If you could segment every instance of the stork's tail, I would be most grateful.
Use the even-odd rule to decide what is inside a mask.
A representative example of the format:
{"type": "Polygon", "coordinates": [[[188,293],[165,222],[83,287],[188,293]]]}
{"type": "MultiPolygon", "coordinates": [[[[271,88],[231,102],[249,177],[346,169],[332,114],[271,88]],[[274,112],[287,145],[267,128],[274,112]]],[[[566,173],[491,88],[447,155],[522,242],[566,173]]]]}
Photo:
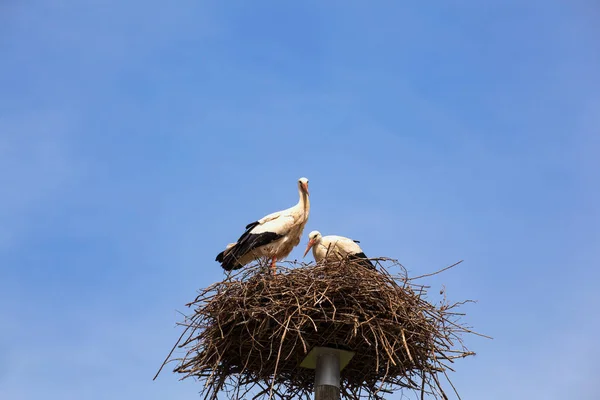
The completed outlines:
{"type": "Polygon", "coordinates": [[[232,243],[227,246],[225,250],[219,253],[216,257],[215,261],[219,262],[224,270],[229,271],[240,269],[243,266],[237,262],[237,257],[235,256],[235,252],[237,243],[232,243]]]}
{"type": "Polygon", "coordinates": [[[352,254],[349,258],[352,260],[356,260],[357,264],[369,269],[375,270],[376,269],[375,265],[371,262],[365,254],[361,252],[362,253],[352,254]]]}

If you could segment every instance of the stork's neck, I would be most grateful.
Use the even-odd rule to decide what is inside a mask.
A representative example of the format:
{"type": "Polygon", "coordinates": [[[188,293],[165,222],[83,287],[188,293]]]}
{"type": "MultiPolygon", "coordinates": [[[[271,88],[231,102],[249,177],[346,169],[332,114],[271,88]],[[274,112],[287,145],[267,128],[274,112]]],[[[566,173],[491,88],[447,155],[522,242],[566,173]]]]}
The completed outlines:
{"type": "Polygon", "coordinates": [[[309,196],[304,192],[300,189],[299,190],[299,201],[297,206],[304,212],[305,218],[308,218],[308,216],[310,209],[310,203],[309,196]]]}

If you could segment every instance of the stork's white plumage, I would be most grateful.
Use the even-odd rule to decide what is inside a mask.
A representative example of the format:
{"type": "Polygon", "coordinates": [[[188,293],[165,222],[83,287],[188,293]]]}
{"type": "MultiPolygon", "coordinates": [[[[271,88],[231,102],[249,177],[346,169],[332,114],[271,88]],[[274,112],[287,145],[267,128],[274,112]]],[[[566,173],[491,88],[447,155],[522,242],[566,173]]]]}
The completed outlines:
{"type": "Polygon", "coordinates": [[[304,254],[304,257],[312,247],[314,260],[318,262],[324,259],[331,260],[341,260],[347,258],[355,260],[361,265],[370,269],[375,269],[375,267],[363,252],[357,241],[341,236],[334,235],[322,236],[319,231],[313,231],[309,233],[309,241],[304,254]]]}
{"type": "Polygon", "coordinates": [[[264,257],[271,259],[271,267],[274,274],[276,261],[286,258],[294,247],[300,243],[301,236],[309,216],[310,206],[308,186],[308,179],[303,177],[298,180],[299,200],[297,204],[288,209],[270,214],[246,226],[246,230],[240,237],[236,243],[229,244],[225,250],[217,255],[216,259],[224,269],[228,271],[238,269],[256,259],[264,257]]]}

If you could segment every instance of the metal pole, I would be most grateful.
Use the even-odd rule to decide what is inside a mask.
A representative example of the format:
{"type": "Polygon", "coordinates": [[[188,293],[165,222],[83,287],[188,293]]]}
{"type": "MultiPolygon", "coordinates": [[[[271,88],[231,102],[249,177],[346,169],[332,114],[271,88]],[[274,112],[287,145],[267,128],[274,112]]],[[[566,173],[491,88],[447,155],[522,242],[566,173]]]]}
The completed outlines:
{"type": "Polygon", "coordinates": [[[315,400],[339,400],[341,396],[340,391],[340,383],[341,385],[340,373],[348,364],[353,357],[355,353],[352,351],[329,347],[314,347],[299,365],[301,368],[315,369],[315,383],[314,388],[315,396],[315,400]]]}
{"type": "Polygon", "coordinates": [[[340,364],[339,355],[334,352],[323,352],[317,356],[315,375],[315,400],[340,400],[340,364]]]}

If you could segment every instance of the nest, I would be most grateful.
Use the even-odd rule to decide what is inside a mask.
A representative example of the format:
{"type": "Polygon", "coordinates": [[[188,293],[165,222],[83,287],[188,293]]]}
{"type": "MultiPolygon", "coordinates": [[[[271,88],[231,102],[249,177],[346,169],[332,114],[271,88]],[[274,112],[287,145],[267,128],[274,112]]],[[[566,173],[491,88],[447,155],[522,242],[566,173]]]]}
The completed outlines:
{"type": "Polygon", "coordinates": [[[400,389],[408,389],[437,398],[447,398],[439,378],[443,375],[454,389],[447,373],[455,359],[475,354],[464,347],[461,336],[465,333],[476,333],[459,323],[460,315],[454,309],[467,301],[449,304],[445,299],[435,306],[424,299],[428,287],[414,283],[416,278],[408,278],[405,269],[394,260],[376,259],[378,271],[369,270],[349,260],[327,262],[309,265],[294,262],[278,267],[278,274],[272,277],[261,263],[254,264],[203,290],[189,306],[195,310],[180,324],[186,327],[175,347],[184,348],[184,357],[171,359],[173,350],[166,359],[178,363],[174,371],[182,374],[182,378],[195,377],[204,384],[201,392],[205,399],[216,399],[220,392],[231,398],[312,398],[315,371],[298,366],[315,346],[325,346],[354,351],[355,355],[341,373],[341,393],[343,398],[354,399],[368,398],[381,399],[387,394],[400,389]],[[386,271],[400,267],[400,274],[392,275],[386,271]]]}

